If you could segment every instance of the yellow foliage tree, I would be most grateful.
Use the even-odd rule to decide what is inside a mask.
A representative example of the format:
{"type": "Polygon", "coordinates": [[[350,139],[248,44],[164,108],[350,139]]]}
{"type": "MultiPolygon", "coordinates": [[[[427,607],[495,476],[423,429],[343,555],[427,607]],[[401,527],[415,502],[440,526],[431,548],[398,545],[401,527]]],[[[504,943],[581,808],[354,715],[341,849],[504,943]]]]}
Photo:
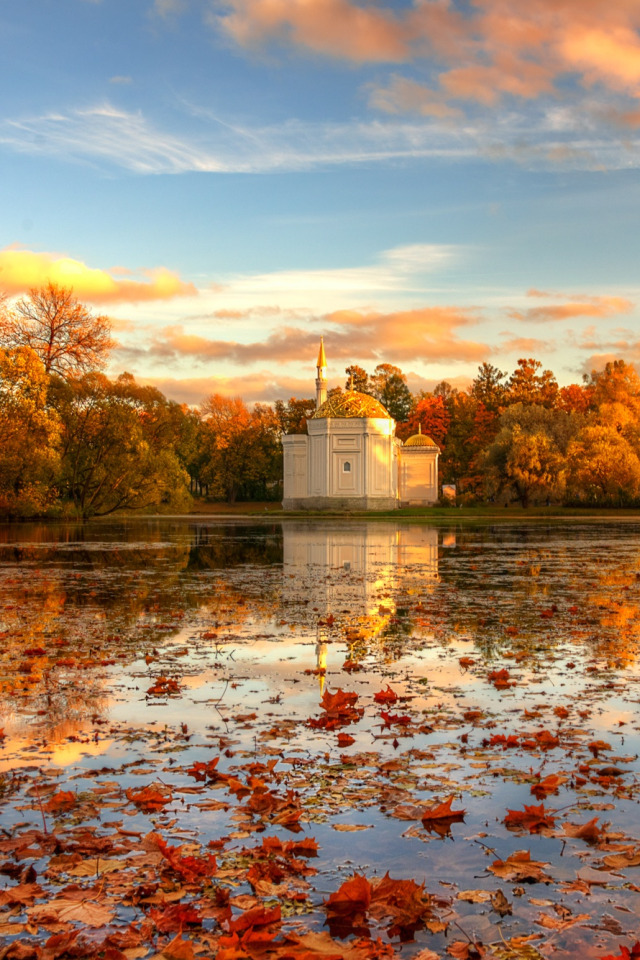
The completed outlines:
{"type": "Polygon", "coordinates": [[[56,485],[60,464],[59,452],[60,422],[57,413],[48,406],[48,394],[49,378],[42,363],[33,351],[26,346],[11,350],[0,349],[0,513],[7,515],[24,515],[40,512],[53,502],[56,495],[56,485]]]}

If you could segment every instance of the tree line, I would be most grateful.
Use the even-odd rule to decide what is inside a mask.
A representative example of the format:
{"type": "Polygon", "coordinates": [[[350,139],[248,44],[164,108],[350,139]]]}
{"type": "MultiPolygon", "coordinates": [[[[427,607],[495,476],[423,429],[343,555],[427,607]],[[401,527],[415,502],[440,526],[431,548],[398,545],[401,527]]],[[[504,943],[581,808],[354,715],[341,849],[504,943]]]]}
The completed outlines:
{"type": "MultiPolygon", "coordinates": [[[[114,343],[108,318],[91,312],[74,298],[72,290],[49,283],[14,302],[0,301],[0,516],[103,516],[118,510],[154,508],[186,510],[193,495],[228,501],[280,499],[282,492],[282,434],[306,432],[306,421],[316,408],[314,398],[294,398],[248,407],[241,399],[212,394],[196,409],[171,401],[154,387],[140,384],[127,372],[112,380],[102,373],[114,343]]],[[[371,374],[355,364],[347,368],[344,389],[354,389],[376,396],[397,422],[397,435],[403,440],[420,430],[440,445],[440,483],[455,483],[460,499],[470,503],[488,499],[516,499],[525,507],[534,502],[618,506],[640,504],[640,379],[632,366],[618,359],[574,385],[559,387],[553,374],[534,359],[521,359],[510,376],[484,362],[467,390],[457,390],[444,380],[432,390],[412,394],[401,368],[381,362],[371,374]]]]}

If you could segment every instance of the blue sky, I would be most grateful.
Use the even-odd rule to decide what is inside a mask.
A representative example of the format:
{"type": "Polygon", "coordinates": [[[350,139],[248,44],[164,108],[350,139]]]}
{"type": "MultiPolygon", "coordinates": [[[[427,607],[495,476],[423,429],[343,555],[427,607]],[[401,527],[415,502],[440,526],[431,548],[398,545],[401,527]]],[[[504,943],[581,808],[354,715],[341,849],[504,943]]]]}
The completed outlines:
{"type": "Polygon", "coordinates": [[[445,379],[464,386],[484,359],[510,372],[520,356],[535,356],[565,384],[616,356],[640,362],[639,310],[640,3],[597,0],[532,0],[518,6],[503,0],[224,0],[5,0],[0,3],[0,126],[1,186],[0,287],[13,297],[50,278],[73,286],[79,299],[111,317],[119,344],[108,372],[130,371],[179,399],[194,403],[213,391],[241,395],[248,401],[312,395],[317,340],[324,333],[331,381],[341,382],[346,364],[398,363],[416,390],[445,379]]]}

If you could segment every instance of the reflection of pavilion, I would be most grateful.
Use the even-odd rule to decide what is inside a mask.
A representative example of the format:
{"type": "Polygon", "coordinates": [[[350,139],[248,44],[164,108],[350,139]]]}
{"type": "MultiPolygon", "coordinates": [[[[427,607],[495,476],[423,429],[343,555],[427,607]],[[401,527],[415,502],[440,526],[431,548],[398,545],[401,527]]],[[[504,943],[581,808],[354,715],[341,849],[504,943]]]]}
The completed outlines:
{"type": "Polygon", "coordinates": [[[347,613],[358,616],[370,616],[379,613],[382,606],[388,614],[395,611],[395,593],[411,582],[438,579],[438,537],[436,528],[419,525],[357,521],[331,522],[302,522],[283,523],[283,600],[294,603],[307,588],[319,615],[347,613]]]}

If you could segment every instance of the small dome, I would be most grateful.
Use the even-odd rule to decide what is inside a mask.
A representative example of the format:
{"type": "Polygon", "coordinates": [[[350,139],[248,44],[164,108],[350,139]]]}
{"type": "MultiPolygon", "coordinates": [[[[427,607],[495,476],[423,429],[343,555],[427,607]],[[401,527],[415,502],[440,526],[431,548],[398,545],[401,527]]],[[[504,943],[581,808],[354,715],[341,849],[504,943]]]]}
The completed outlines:
{"type": "Polygon", "coordinates": [[[419,433],[408,438],[404,443],[405,447],[411,446],[412,447],[437,447],[437,444],[429,436],[419,433]]]}
{"type": "Polygon", "coordinates": [[[392,419],[385,407],[372,396],[356,391],[346,391],[328,398],[313,415],[313,419],[330,418],[355,418],[392,419]]]}

